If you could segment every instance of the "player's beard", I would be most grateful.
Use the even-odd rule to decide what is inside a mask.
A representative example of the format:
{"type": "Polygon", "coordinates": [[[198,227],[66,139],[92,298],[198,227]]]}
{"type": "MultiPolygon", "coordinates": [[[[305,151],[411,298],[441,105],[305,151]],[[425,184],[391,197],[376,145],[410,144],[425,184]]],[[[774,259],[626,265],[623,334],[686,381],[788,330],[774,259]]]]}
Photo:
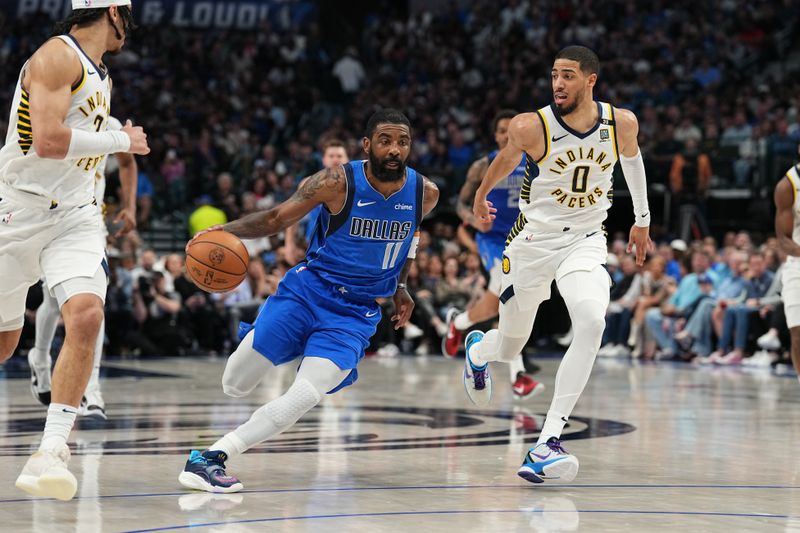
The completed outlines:
{"type": "Polygon", "coordinates": [[[372,173],[380,182],[392,182],[402,180],[405,174],[405,162],[398,158],[388,157],[384,159],[378,158],[370,148],[368,155],[372,173]],[[399,166],[395,169],[386,168],[385,164],[391,162],[397,162],[399,166]]]}
{"type": "Polygon", "coordinates": [[[557,104],[556,106],[561,116],[565,116],[575,111],[581,102],[582,98],[579,94],[575,99],[575,101],[571,104],[565,104],[560,106],[557,104]]]}

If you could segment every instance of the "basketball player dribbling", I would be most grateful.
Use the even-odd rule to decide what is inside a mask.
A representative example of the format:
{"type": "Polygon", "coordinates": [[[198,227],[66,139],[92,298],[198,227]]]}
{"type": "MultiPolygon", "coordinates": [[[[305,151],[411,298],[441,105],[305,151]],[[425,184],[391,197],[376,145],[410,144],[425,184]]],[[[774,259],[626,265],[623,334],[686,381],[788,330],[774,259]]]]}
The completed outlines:
{"type": "Polygon", "coordinates": [[[786,264],[782,270],[782,281],[783,285],[782,296],[787,327],[789,328],[791,339],[791,355],[794,367],[800,381],[800,203],[797,198],[800,193],[800,163],[788,170],[783,178],[777,183],[774,193],[774,201],[776,206],[775,229],[779,246],[787,256],[786,264]]]}
{"type": "Polygon", "coordinates": [[[72,0],[73,11],[58,29],[64,32],[43,44],[22,68],[13,100],[6,143],[0,150],[0,290],[0,362],[11,356],[20,338],[28,288],[43,276],[63,315],[66,329],[65,341],[53,373],[51,401],[39,450],[28,460],[16,482],[17,487],[33,495],[70,500],[77,490],[77,481],[67,467],[70,452],[66,443],[92,369],[94,346],[102,320],[106,283],[103,233],[94,194],[94,175],[107,154],[122,152],[145,154],[150,151],[142,128],[126,124],[121,131],[107,131],[112,83],[101,57],[107,52],[119,52],[132,25],[130,0],[95,0],[88,9],[84,0],[72,0]]]}
{"type": "Polygon", "coordinates": [[[298,221],[318,205],[322,207],[305,260],[288,271],[259,313],[254,325],[242,325],[242,342],[228,360],[222,379],[224,393],[234,397],[247,396],[262,380],[274,374],[275,366],[302,359],[294,382],[284,394],[255,411],[249,420],[210,446],[205,452],[192,451],[178,481],[187,488],[215,492],[236,492],[244,488],[240,480],[225,473],[225,462],[286,430],[327,395],[355,382],[358,376],[356,368],[381,318],[381,308],[375,299],[394,295],[396,329],[405,326],[415,305],[404,284],[416,253],[419,223],[435,207],[440,192],[432,182],[405,165],[411,150],[410,121],[398,110],[386,109],[375,112],[368,122],[362,145],[369,158],[322,171],[310,177],[292,197],[275,208],[197,233],[195,239],[210,230],[223,229],[243,238],[257,238],[277,233],[298,221]]]}
{"type": "Polygon", "coordinates": [[[550,285],[554,278],[568,309],[576,334],[557,371],[553,399],[537,444],[529,450],[518,474],[529,482],[540,483],[546,480],[572,481],[578,472],[578,459],[565,451],[560,441],[563,428],[587,382],[601,342],[609,298],[610,278],[604,266],[608,246],[602,224],[611,205],[612,170],[619,160],[631,194],[635,219],[627,249],[629,253],[635,248],[636,263],[641,266],[653,244],[649,238],[650,213],[648,207],[644,166],[637,142],[638,124],[634,113],[592,99],[600,62],[593,51],[581,46],[570,46],[557,53],[551,74],[554,103],[535,112],[517,115],[509,125],[509,143],[497,154],[475,196],[473,209],[477,219],[492,220],[495,209],[487,199],[490,190],[517,166],[523,154],[528,155],[528,166],[521,192],[519,217],[508,237],[502,263],[503,278],[498,329],[487,332],[471,331],[464,340],[467,354],[463,381],[473,403],[486,404],[491,396],[490,361],[509,361],[518,356],[528,339],[540,304],[550,297],[550,285]]]}
{"type": "MultiPolygon", "coordinates": [[[[52,359],[50,355],[51,346],[54,338],[60,312],[57,300],[50,292],[45,281],[42,287],[43,300],[36,313],[35,345],[28,353],[28,360],[31,373],[31,390],[35,399],[44,405],[49,405],[51,400],[51,373],[52,359]]],[[[116,153],[115,157],[119,167],[119,176],[122,192],[122,207],[114,219],[114,225],[121,225],[114,237],[121,237],[136,228],[136,207],[137,165],[134,155],[127,153],[116,153]]],[[[95,345],[92,371],[78,411],[79,415],[102,419],[106,419],[105,404],[101,392],[99,376],[106,322],[102,322],[95,345]]],[[[104,158],[95,173],[94,197],[100,204],[101,228],[105,231],[103,216],[105,212],[104,198],[106,185],[105,169],[108,158],[104,158]]],[[[123,125],[115,118],[110,116],[108,129],[112,131],[120,131],[123,125]]]]}
{"type": "MultiPolygon", "coordinates": [[[[473,162],[458,197],[457,212],[463,222],[474,227],[476,231],[475,239],[484,268],[489,274],[489,284],[482,297],[463,313],[452,307],[447,314],[447,332],[442,342],[442,353],[447,357],[455,357],[462,344],[462,332],[475,324],[495,318],[498,314],[500,289],[502,282],[502,255],[506,239],[518,217],[520,191],[525,175],[527,158],[522,156],[517,167],[490,192],[488,197],[496,211],[494,220],[480,220],[471,212],[475,193],[482,181],[488,167],[497,155],[498,149],[473,162]]],[[[510,380],[515,397],[528,398],[543,390],[545,386],[526,374],[521,354],[509,362],[510,380]]],[[[508,141],[508,125],[517,112],[504,109],[496,115],[492,123],[494,136],[499,149],[503,149],[508,141]]]]}

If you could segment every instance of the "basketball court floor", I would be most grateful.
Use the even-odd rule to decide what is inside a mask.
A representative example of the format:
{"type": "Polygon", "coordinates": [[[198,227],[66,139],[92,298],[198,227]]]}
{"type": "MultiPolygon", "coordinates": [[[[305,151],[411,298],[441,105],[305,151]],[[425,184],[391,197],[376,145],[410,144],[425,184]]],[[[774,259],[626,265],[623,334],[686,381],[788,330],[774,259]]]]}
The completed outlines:
{"type": "Polygon", "coordinates": [[[186,492],[176,481],[190,448],[201,449],[249,417],[251,411],[284,390],[292,378],[293,367],[242,400],[224,397],[219,383],[225,359],[171,359],[110,361],[103,384],[110,419],[106,423],[82,419],[70,442],[73,452],[71,467],[79,482],[78,496],[71,502],[32,499],[12,485],[41,432],[46,411],[31,398],[26,374],[7,367],[0,376],[0,464],[4,473],[0,487],[0,530],[12,532],[201,531],[332,531],[351,532],[426,531],[537,532],[580,531],[800,532],[800,385],[794,375],[674,364],[632,364],[627,361],[600,360],[565,435],[567,449],[578,456],[582,467],[575,481],[567,485],[530,485],[514,474],[526,450],[536,438],[549,402],[558,359],[539,359],[547,391],[527,401],[513,401],[503,366],[495,367],[495,397],[487,408],[476,408],[466,399],[461,381],[462,363],[432,356],[425,358],[368,359],[362,363],[360,381],[337,396],[327,398],[287,433],[229,463],[229,471],[241,477],[246,490],[233,496],[186,492]]]}

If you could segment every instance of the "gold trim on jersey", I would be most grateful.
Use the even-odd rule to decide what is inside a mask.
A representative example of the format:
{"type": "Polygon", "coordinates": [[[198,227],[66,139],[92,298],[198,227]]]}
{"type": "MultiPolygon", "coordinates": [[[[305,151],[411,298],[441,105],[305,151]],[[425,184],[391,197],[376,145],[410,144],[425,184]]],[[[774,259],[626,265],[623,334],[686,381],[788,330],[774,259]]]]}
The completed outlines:
{"type": "Polygon", "coordinates": [[[525,176],[520,191],[520,199],[526,202],[526,203],[530,203],[530,191],[532,180],[530,174],[534,163],[532,158],[526,153],[525,176]]]}
{"type": "Polygon", "coordinates": [[[508,246],[511,242],[522,230],[527,222],[525,215],[521,211],[512,227],[506,240],[506,246],[508,246]]]}
{"type": "Polygon", "coordinates": [[[619,160],[618,141],[617,142],[616,128],[615,113],[614,115],[613,106],[609,103],[605,103],[608,107],[609,113],[609,118],[613,124],[609,126],[610,128],[613,141],[613,145],[615,154],[617,160],[619,160]]]}
{"type": "Polygon", "coordinates": [[[18,143],[24,155],[27,155],[32,145],[32,128],[30,116],[30,110],[29,97],[28,92],[21,88],[20,100],[17,112],[17,132],[19,136],[18,143]]]}
{"type": "Polygon", "coordinates": [[[75,94],[82,88],[85,83],[88,76],[87,75],[86,68],[81,61],[81,66],[82,70],[81,77],[77,84],[71,89],[71,94],[75,94]]]}
{"type": "Polygon", "coordinates": [[[537,113],[542,123],[544,129],[545,147],[545,151],[542,157],[536,161],[537,165],[548,157],[551,148],[550,133],[549,127],[542,111],[543,110],[537,110],[537,113]]]}
{"type": "Polygon", "coordinates": [[[797,200],[797,184],[791,176],[791,168],[785,175],[785,177],[789,180],[791,185],[792,185],[793,199],[793,208],[796,204],[797,200]]]}

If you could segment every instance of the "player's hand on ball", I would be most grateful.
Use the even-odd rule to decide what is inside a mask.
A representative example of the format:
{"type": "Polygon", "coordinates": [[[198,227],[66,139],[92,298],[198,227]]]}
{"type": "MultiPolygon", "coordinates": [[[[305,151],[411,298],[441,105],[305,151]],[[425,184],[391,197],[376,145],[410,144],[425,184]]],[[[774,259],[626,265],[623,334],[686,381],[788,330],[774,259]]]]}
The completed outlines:
{"type": "Polygon", "coordinates": [[[634,225],[630,231],[629,241],[627,247],[627,253],[632,253],[635,246],[635,261],[638,266],[643,266],[648,252],[654,251],[654,245],[649,236],[649,227],[641,227],[634,225]]]}
{"type": "Polygon", "coordinates": [[[476,194],[473,206],[473,213],[476,219],[476,222],[481,221],[486,221],[490,222],[494,220],[497,209],[492,206],[492,203],[485,198],[476,194]]]}
{"type": "Polygon", "coordinates": [[[126,122],[121,131],[122,131],[128,135],[130,139],[130,147],[127,153],[142,155],[147,155],[150,151],[150,150],[147,140],[147,136],[144,132],[143,128],[139,126],[134,126],[129,118],[126,122]]]}
{"type": "Polygon", "coordinates": [[[201,236],[212,231],[223,230],[224,232],[224,225],[215,225],[210,227],[203,230],[198,231],[187,243],[185,247],[185,251],[188,255],[189,246],[201,236]]]}
{"type": "Polygon", "coordinates": [[[394,329],[397,330],[405,326],[408,322],[411,316],[415,303],[405,288],[400,288],[394,293],[393,300],[395,308],[395,314],[390,318],[395,324],[394,329]]]}

